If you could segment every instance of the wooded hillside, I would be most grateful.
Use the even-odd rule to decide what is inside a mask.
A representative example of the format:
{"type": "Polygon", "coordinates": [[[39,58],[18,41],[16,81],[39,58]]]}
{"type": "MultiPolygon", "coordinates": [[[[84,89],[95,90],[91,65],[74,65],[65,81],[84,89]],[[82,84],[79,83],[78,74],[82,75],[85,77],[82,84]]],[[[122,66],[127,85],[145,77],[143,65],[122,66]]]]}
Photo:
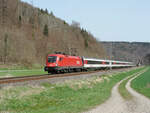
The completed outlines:
{"type": "Polygon", "coordinates": [[[146,42],[102,42],[103,45],[105,49],[108,56],[111,56],[109,57],[115,60],[130,61],[138,63],[138,62],[142,62],[144,64],[148,64],[149,62],[150,65],[150,62],[147,61],[150,59],[150,57],[148,57],[150,53],[150,43],[146,42]]]}
{"type": "Polygon", "coordinates": [[[34,64],[38,64],[43,65],[45,62],[45,57],[50,53],[57,51],[65,52],[69,54],[75,54],[81,56],[94,57],[101,58],[105,58],[106,56],[102,46],[87,30],[80,28],[80,24],[76,22],[74,22],[70,25],[63,20],[62,20],[58,18],[51,12],[49,14],[48,10],[36,8],[26,3],[22,2],[19,0],[0,0],[0,60],[1,64],[4,63],[12,63],[19,64],[27,66],[31,66],[34,64]]]}

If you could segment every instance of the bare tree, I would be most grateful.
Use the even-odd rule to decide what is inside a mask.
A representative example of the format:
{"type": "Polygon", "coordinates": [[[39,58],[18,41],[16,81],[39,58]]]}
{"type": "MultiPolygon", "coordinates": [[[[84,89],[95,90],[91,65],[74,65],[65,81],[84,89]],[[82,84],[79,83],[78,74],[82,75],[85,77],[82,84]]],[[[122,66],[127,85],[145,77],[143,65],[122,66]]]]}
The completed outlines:
{"type": "Polygon", "coordinates": [[[80,24],[81,23],[74,21],[73,20],[71,26],[76,28],[80,28],[80,24]]]}
{"type": "Polygon", "coordinates": [[[0,15],[1,25],[4,27],[6,23],[7,17],[7,1],[5,0],[0,0],[0,15]]]}
{"type": "Polygon", "coordinates": [[[4,65],[7,61],[8,49],[8,36],[9,35],[5,34],[4,41],[4,65]]]}
{"type": "Polygon", "coordinates": [[[147,65],[150,65],[150,53],[146,55],[145,55],[144,59],[144,63],[147,65]]]}
{"type": "Polygon", "coordinates": [[[7,9],[8,11],[7,6],[7,0],[0,0],[0,17],[2,28],[2,34],[6,34],[4,36],[4,47],[3,51],[5,52],[1,53],[4,55],[1,55],[1,59],[3,60],[4,64],[6,63],[7,55],[7,47],[8,43],[7,45],[8,37],[7,33],[5,33],[6,31],[5,27],[6,29],[7,18],[8,14],[6,13],[8,13],[7,9]],[[4,60],[3,58],[4,56],[4,60]]]}

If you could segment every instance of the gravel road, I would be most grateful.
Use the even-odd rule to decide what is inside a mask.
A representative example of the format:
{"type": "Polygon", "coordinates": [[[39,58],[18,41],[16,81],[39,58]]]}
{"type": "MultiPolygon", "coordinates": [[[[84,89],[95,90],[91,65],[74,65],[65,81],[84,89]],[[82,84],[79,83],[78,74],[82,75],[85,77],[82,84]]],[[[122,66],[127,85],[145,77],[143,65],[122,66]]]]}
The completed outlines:
{"type": "MultiPolygon", "coordinates": [[[[136,74],[138,75],[129,80],[127,84],[126,85],[127,90],[128,90],[133,97],[134,98],[129,101],[125,100],[120,96],[120,95],[118,91],[118,88],[120,84],[123,80],[118,83],[114,86],[112,90],[112,94],[110,98],[103,104],[87,112],[84,113],[150,113],[150,99],[149,99],[133,90],[130,86],[131,81],[136,78],[136,77],[140,75],[141,74],[136,74]]],[[[125,81],[128,77],[124,79],[125,81]]]]}

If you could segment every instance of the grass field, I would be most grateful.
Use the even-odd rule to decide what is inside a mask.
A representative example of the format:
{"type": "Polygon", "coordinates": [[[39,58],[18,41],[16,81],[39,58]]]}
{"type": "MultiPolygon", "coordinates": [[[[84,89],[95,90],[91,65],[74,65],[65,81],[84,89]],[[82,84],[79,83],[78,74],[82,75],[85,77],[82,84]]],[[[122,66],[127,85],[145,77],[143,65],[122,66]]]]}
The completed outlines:
{"type": "Polygon", "coordinates": [[[33,66],[25,66],[21,64],[4,64],[0,63],[0,70],[25,70],[38,69],[43,69],[44,65],[36,64],[31,65],[33,66]]]}
{"type": "Polygon", "coordinates": [[[124,99],[129,100],[133,97],[132,96],[127,90],[125,87],[125,86],[129,79],[132,79],[130,78],[128,79],[123,81],[119,86],[119,92],[124,99]]]}
{"type": "MultiPolygon", "coordinates": [[[[131,76],[122,82],[119,86],[119,92],[124,99],[128,100],[132,99],[132,96],[128,91],[125,86],[126,86],[127,82],[133,77],[137,75],[134,73],[135,74],[131,76]]],[[[144,67],[138,70],[141,71],[146,68],[144,67]]]]}
{"type": "Polygon", "coordinates": [[[47,72],[44,72],[44,66],[38,65],[37,64],[33,66],[30,68],[24,67],[26,66],[14,65],[7,65],[9,64],[6,65],[2,64],[4,65],[0,65],[0,78],[5,77],[10,77],[21,76],[36,75],[47,74],[47,72]]]}
{"type": "Polygon", "coordinates": [[[8,77],[21,76],[35,75],[47,74],[48,74],[48,73],[41,69],[37,70],[1,70],[0,73],[0,77],[8,77]]]}
{"type": "Polygon", "coordinates": [[[147,71],[135,79],[131,82],[131,87],[137,91],[137,92],[141,93],[149,98],[150,98],[150,67],[149,67],[148,71],[147,71]]]}
{"type": "MultiPolygon", "coordinates": [[[[128,100],[132,99],[132,96],[128,91],[125,86],[126,86],[127,82],[132,78],[136,76],[136,74],[135,74],[131,76],[127,79],[122,82],[119,86],[119,92],[124,99],[128,100]]],[[[143,71],[141,70],[146,69],[146,67],[141,68],[139,71],[143,71]]]]}
{"type": "Polygon", "coordinates": [[[138,69],[127,72],[124,72],[119,74],[100,77],[95,77],[90,79],[77,81],[68,82],[68,83],[52,85],[48,83],[45,83],[38,86],[21,86],[6,88],[0,90],[0,97],[1,95],[0,102],[0,111],[4,112],[19,113],[75,113],[84,111],[89,109],[97,105],[102,103],[107,100],[110,96],[112,87],[119,81],[124,78],[140,70],[141,69],[138,69]]]}

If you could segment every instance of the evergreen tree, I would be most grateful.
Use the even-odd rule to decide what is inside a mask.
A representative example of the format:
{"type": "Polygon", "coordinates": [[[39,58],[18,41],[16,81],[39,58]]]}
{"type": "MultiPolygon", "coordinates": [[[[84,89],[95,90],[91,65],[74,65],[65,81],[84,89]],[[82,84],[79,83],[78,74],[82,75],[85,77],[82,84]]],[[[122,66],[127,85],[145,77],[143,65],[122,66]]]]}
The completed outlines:
{"type": "Polygon", "coordinates": [[[46,14],[50,14],[49,13],[47,9],[46,7],[45,12],[46,14]]]}
{"type": "Polygon", "coordinates": [[[19,16],[19,22],[21,22],[22,18],[23,17],[19,16]]]}
{"type": "Polygon", "coordinates": [[[54,16],[53,12],[51,11],[50,15],[53,16],[54,16]]]}
{"type": "Polygon", "coordinates": [[[43,32],[44,35],[48,37],[48,33],[49,35],[48,30],[48,26],[49,25],[45,24],[43,32]]]}

